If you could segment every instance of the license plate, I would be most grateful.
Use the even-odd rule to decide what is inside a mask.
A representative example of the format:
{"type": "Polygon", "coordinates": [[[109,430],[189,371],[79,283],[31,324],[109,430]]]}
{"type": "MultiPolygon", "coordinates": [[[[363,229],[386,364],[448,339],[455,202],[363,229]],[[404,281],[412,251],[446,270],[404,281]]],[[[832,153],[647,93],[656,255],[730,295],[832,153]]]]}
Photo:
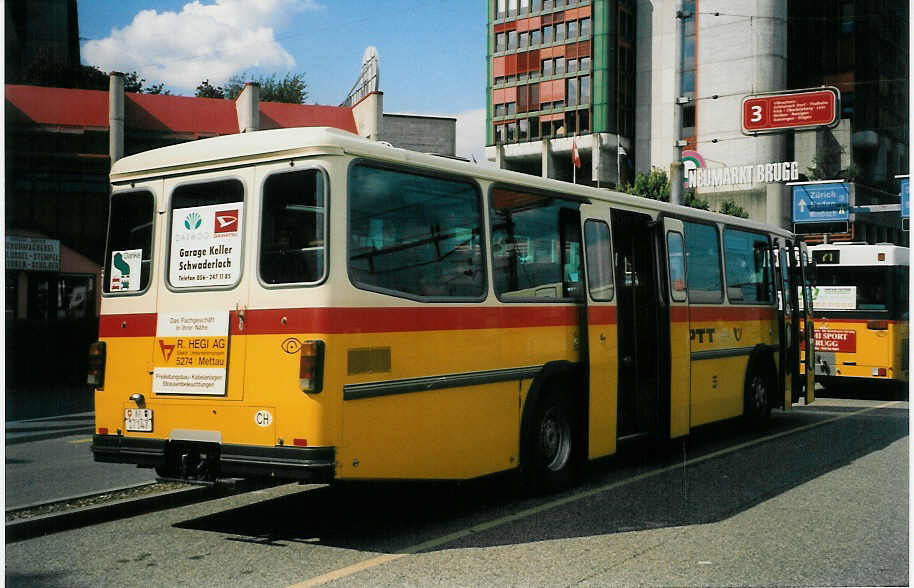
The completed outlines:
{"type": "Polygon", "coordinates": [[[125,429],[129,432],[153,432],[153,409],[127,408],[125,411],[125,429]]]}

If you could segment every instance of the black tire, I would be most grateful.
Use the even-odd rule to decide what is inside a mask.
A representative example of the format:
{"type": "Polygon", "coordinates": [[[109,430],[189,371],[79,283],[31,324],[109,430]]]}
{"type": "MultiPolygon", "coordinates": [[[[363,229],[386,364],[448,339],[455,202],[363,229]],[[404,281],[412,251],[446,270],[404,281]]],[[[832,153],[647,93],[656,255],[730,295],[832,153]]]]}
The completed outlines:
{"type": "Polygon", "coordinates": [[[773,370],[766,368],[765,364],[755,363],[749,371],[746,379],[744,401],[744,416],[748,425],[755,429],[763,429],[767,427],[770,421],[771,401],[774,390],[773,370]]]}
{"type": "Polygon", "coordinates": [[[538,402],[532,414],[525,441],[525,459],[528,463],[522,465],[526,472],[525,478],[528,485],[534,492],[552,492],[569,486],[575,479],[578,438],[576,434],[574,413],[568,398],[554,390],[549,390],[538,402]]]}

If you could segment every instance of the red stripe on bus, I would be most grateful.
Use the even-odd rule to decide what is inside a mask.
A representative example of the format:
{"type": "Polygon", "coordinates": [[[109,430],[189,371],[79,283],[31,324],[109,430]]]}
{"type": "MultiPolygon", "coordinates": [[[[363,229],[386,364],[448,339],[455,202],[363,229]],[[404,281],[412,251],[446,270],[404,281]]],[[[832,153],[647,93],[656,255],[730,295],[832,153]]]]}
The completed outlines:
{"type": "Polygon", "coordinates": [[[146,313],[142,314],[123,314],[101,315],[99,319],[99,338],[122,337],[131,337],[154,336],[156,331],[157,321],[157,314],[153,313],[146,313]]]}
{"type": "Polygon", "coordinates": [[[532,306],[528,307],[493,307],[353,308],[273,309],[246,311],[244,331],[238,329],[238,321],[233,320],[231,324],[232,334],[287,334],[309,332],[334,334],[450,330],[462,330],[529,327],[570,326],[577,324],[577,309],[571,306],[532,306]]]}
{"type": "MultiPolygon", "coordinates": [[[[501,307],[339,308],[250,309],[245,312],[243,331],[240,327],[237,311],[230,311],[230,330],[233,335],[290,334],[305,332],[336,334],[447,330],[466,330],[508,328],[574,326],[578,324],[578,309],[573,306],[536,306],[501,307]]],[[[99,337],[119,337],[155,336],[157,322],[155,314],[121,314],[100,316],[99,337]]],[[[590,322],[597,324],[616,323],[616,307],[593,307],[590,322]]]]}

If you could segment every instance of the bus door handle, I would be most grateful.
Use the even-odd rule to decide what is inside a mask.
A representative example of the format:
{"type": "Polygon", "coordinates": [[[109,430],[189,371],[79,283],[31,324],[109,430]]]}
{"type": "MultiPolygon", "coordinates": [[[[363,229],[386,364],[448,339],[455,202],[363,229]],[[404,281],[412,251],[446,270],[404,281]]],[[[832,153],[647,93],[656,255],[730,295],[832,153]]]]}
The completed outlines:
{"type": "Polygon", "coordinates": [[[629,368],[633,367],[634,362],[632,356],[629,355],[622,358],[622,363],[625,368],[629,368]]]}

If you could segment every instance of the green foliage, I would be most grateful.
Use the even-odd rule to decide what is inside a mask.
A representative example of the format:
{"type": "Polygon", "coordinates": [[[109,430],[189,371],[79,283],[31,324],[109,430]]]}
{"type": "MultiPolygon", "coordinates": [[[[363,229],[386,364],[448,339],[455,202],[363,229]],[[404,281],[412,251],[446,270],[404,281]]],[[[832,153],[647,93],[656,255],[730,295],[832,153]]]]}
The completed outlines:
{"type": "Polygon", "coordinates": [[[210,84],[208,79],[207,79],[197,86],[195,93],[195,97],[212,98],[224,98],[226,97],[224,89],[220,86],[213,86],[210,84]]]}
{"type": "Polygon", "coordinates": [[[722,202],[719,213],[735,216],[741,218],[749,218],[749,214],[732,199],[727,199],[722,202]]]}
{"type": "Polygon", "coordinates": [[[681,204],[693,208],[704,210],[710,210],[710,205],[709,201],[699,198],[696,194],[694,190],[688,190],[684,192],[681,204]]]}
{"type": "Polygon", "coordinates": [[[140,78],[139,74],[135,71],[128,73],[124,75],[124,88],[125,92],[141,93],[143,84],[146,80],[144,78],[140,78]]]}
{"type": "Polygon", "coordinates": [[[98,90],[107,90],[109,84],[108,75],[95,66],[78,65],[74,67],[70,67],[43,59],[35,59],[19,75],[5,79],[7,83],[25,84],[49,87],[53,87],[98,90]]]}
{"type": "Polygon", "coordinates": [[[232,77],[227,81],[225,89],[225,98],[236,99],[244,88],[246,82],[250,81],[260,84],[260,100],[266,102],[279,102],[301,104],[305,103],[309,96],[304,72],[300,73],[288,73],[280,80],[276,74],[255,77],[245,73],[238,74],[232,77]]]}
{"type": "Polygon", "coordinates": [[[622,186],[621,191],[630,194],[666,202],[670,202],[670,185],[665,171],[655,167],[647,174],[641,171],[637,172],[633,183],[622,186]]]}
{"type": "Polygon", "coordinates": [[[145,89],[145,93],[150,94],[154,94],[171,95],[170,90],[164,90],[164,83],[160,83],[158,84],[154,84],[150,86],[145,89]]]}

